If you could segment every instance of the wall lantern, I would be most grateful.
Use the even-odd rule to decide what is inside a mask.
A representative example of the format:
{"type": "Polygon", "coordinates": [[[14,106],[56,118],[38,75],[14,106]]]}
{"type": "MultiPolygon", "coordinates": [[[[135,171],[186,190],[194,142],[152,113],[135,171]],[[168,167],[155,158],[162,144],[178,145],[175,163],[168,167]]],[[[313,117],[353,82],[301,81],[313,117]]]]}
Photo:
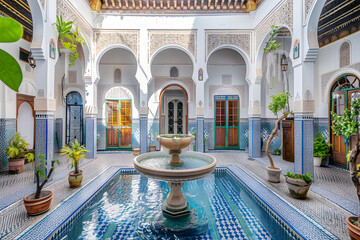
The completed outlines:
{"type": "Polygon", "coordinates": [[[32,53],[31,51],[28,57],[28,62],[31,67],[34,68],[36,67],[36,62],[32,55],[32,53]]]}
{"type": "Polygon", "coordinates": [[[287,70],[288,62],[288,61],[286,57],[284,53],[281,58],[281,69],[282,71],[286,71],[287,70]]]}

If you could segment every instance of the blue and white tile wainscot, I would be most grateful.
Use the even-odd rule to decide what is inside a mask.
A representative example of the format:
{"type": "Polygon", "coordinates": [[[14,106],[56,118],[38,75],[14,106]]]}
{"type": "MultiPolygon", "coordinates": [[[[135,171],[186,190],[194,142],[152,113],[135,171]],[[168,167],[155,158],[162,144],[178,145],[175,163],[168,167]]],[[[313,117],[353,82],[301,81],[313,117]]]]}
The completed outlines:
{"type": "MultiPolygon", "coordinates": [[[[243,169],[237,166],[216,167],[215,173],[219,173],[223,172],[228,174],[238,181],[244,188],[263,209],[268,212],[273,219],[281,224],[282,228],[291,235],[295,239],[311,239],[313,240],[339,239],[320,225],[306,216],[278,195],[274,193],[256,178],[252,176],[243,169]]],[[[107,169],[77,192],[65,200],[54,210],[34,226],[24,232],[18,239],[24,240],[43,239],[51,239],[57,236],[62,231],[70,227],[72,222],[76,220],[81,215],[81,211],[92,204],[93,201],[103,188],[117,173],[130,175],[135,174],[139,174],[132,168],[113,167],[107,169]]]]}

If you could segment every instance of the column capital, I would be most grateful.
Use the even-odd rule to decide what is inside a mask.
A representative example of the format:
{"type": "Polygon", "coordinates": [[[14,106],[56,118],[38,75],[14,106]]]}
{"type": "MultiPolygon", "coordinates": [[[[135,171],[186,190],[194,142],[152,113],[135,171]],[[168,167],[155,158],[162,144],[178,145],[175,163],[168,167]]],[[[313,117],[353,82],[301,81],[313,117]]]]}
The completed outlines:
{"type": "Polygon", "coordinates": [[[55,112],[56,110],[56,100],[51,98],[40,98],[36,97],[34,100],[34,110],[37,112],[55,112]]]}
{"type": "Polygon", "coordinates": [[[294,100],[293,106],[294,112],[294,113],[299,114],[303,113],[308,114],[313,114],[315,111],[315,100],[309,100],[302,99],[298,100],[294,100]]]}
{"type": "Polygon", "coordinates": [[[96,117],[98,113],[98,110],[97,106],[89,105],[85,105],[85,115],[88,117],[96,117]]]}

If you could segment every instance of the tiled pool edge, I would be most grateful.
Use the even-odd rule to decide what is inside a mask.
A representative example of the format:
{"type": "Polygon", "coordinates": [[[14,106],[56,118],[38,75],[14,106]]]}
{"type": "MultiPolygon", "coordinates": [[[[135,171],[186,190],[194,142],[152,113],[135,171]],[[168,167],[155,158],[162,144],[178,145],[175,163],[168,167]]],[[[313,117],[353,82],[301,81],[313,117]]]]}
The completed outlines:
{"type": "MultiPolygon", "coordinates": [[[[225,171],[237,179],[254,198],[276,221],[280,222],[281,226],[288,232],[295,231],[295,234],[301,239],[338,239],[323,227],[297,210],[290,204],[278,195],[269,189],[255,177],[240,167],[236,166],[220,166],[215,171],[225,171]],[[309,229],[313,229],[310,234],[309,237],[309,229]],[[286,226],[287,224],[290,228],[286,226]]],[[[81,210],[85,207],[100,193],[102,188],[118,173],[123,172],[127,174],[137,174],[136,169],[125,167],[109,167],[77,192],[61,202],[59,206],[46,216],[32,228],[26,230],[18,239],[47,239],[56,235],[71,224],[75,219],[79,217],[81,210]]]]}
{"type": "Polygon", "coordinates": [[[251,194],[258,203],[263,204],[270,210],[269,212],[273,218],[280,217],[280,221],[290,226],[301,238],[306,239],[313,239],[311,240],[319,239],[323,240],[328,239],[340,239],[334,235],[317,222],[310,218],[300,211],[295,207],[280,196],[272,191],[267,187],[258,179],[239,166],[231,165],[229,166],[220,166],[216,169],[225,169],[242,183],[251,194]]]}

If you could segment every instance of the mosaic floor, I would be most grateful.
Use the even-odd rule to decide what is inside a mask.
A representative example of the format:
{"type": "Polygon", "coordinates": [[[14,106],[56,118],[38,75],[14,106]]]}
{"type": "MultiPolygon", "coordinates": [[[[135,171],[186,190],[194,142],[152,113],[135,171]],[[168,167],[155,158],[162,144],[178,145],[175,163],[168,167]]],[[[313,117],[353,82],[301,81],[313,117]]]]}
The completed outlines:
{"type": "MultiPolygon", "coordinates": [[[[341,239],[348,239],[345,218],[352,213],[357,214],[360,212],[356,194],[347,171],[341,169],[330,167],[315,168],[315,181],[306,200],[297,200],[290,197],[288,191],[286,184],[283,177],[280,184],[275,184],[269,183],[266,179],[266,171],[264,167],[267,163],[266,156],[252,161],[247,159],[247,154],[233,151],[229,152],[221,152],[209,153],[217,158],[219,165],[238,165],[244,168],[258,178],[273,191],[281,196],[297,208],[323,226],[341,239]]],[[[2,190],[2,194],[0,200],[0,239],[12,239],[30,226],[31,226],[41,219],[44,215],[36,217],[28,217],[21,200],[33,186],[32,169],[31,165],[27,165],[24,173],[17,175],[0,174],[0,186],[2,190]]],[[[98,154],[98,158],[92,161],[88,160],[84,162],[82,168],[84,172],[84,185],[111,165],[122,166],[132,166],[133,155],[130,153],[118,153],[116,154],[98,154]]],[[[59,203],[78,190],[69,188],[66,177],[69,170],[66,163],[65,159],[60,158],[63,163],[57,170],[53,180],[48,188],[54,191],[54,197],[52,205],[52,210],[59,203]]],[[[282,168],[284,172],[292,169],[292,163],[286,162],[279,157],[275,157],[275,161],[276,165],[282,168]]]]}

